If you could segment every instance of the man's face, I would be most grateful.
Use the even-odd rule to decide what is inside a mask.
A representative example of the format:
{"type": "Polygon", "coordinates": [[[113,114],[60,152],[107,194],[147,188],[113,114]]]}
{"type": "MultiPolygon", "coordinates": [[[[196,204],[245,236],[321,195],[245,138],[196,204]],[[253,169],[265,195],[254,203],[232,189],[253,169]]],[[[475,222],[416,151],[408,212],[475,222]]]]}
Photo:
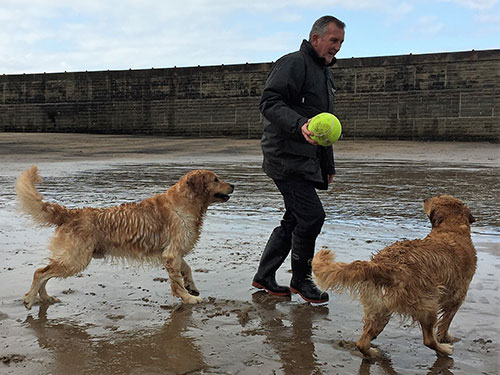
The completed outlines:
{"type": "Polygon", "coordinates": [[[318,56],[325,58],[326,64],[329,64],[340,49],[342,44],[344,40],[344,30],[337,27],[335,23],[329,23],[326,31],[321,38],[315,34],[312,37],[311,43],[318,56]]]}

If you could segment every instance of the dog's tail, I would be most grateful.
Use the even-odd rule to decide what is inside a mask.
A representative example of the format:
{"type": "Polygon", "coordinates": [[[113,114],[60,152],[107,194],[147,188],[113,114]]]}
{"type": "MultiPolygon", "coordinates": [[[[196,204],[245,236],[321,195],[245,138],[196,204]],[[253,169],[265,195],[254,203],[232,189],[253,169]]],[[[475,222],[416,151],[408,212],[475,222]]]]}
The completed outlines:
{"type": "Polygon", "coordinates": [[[313,277],[314,281],[320,290],[325,291],[329,289],[334,291],[341,292],[348,290],[353,293],[358,293],[363,288],[367,286],[366,281],[371,288],[376,287],[382,288],[390,283],[390,276],[387,271],[370,261],[362,261],[358,260],[351,263],[334,262],[334,253],[327,250],[321,250],[315,256],[312,261],[313,277]]]}
{"type": "Polygon", "coordinates": [[[38,172],[38,168],[36,166],[32,166],[21,174],[16,181],[15,188],[20,204],[20,210],[29,215],[39,224],[45,226],[56,225],[58,226],[64,223],[70,216],[70,210],[58,204],[46,202],[43,200],[43,196],[39,193],[35,186],[35,184],[43,182],[38,172]]]}

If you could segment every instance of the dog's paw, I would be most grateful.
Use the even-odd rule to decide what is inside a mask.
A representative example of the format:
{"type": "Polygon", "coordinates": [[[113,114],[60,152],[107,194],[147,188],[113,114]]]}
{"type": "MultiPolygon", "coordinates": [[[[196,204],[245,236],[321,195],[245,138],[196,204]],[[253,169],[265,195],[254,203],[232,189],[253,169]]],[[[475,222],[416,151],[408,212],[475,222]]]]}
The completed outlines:
{"type": "Polygon", "coordinates": [[[183,298],[182,297],[182,302],[186,304],[197,304],[203,302],[203,300],[201,297],[189,295],[187,297],[183,298]]]}
{"type": "Polygon", "coordinates": [[[27,310],[31,310],[32,306],[35,304],[40,303],[40,298],[37,296],[33,297],[27,296],[25,296],[23,302],[24,305],[27,310]]]}
{"type": "Polygon", "coordinates": [[[437,339],[439,343],[447,343],[451,344],[455,342],[459,341],[459,340],[449,333],[445,333],[447,334],[440,336],[438,333],[437,338],[437,339]]]}
{"type": "Polygon", "coordinates": [[[447,356],[452,354],[453,352],[453,345],[451,344],[446,343],[442,343],[438,345],[437,352],[439,354],[447,356]]]}
{"type": "Polygon", "coordinates": [[[369,347],[371,348],[367,351],[369,352],[365,354],[367,358],[371,358],[372,359],[376,358],[380,356],[380,350],[373,347],[369,347]]]}

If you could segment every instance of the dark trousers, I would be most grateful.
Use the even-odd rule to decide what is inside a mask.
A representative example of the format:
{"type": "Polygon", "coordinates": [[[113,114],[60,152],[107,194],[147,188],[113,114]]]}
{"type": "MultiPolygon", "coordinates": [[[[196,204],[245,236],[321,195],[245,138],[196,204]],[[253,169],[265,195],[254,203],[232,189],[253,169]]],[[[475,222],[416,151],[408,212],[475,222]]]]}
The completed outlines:
{"type": "Polygon", "coordinates": [[[291,239],[292,234],[296,237],[306,240],[315,241],[321,230],[325,219],[325,214],[322,203],[312,182],[303,179],[298,177],[291,177],[285,180],[274,180],[283,197],[285,206],[285,212],[281,222],[281,227],[286,237],[291,239]]]}

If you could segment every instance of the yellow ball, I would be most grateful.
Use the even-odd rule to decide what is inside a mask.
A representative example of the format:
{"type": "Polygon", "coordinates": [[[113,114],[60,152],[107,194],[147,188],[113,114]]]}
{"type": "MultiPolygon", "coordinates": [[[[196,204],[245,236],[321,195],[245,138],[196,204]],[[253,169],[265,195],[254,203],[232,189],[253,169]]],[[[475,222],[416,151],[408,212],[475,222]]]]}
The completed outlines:
{"type": "Polygon", "coordinates": [[[329,146],[336,142],[340,137],[342,129],[341,124],[337,117],[330,113],[325,112],[317,115],[312,118],[308,126],[308,130],[315,134],[310,138],[316,141],[320,145],[325,146],[329,146]]]}

